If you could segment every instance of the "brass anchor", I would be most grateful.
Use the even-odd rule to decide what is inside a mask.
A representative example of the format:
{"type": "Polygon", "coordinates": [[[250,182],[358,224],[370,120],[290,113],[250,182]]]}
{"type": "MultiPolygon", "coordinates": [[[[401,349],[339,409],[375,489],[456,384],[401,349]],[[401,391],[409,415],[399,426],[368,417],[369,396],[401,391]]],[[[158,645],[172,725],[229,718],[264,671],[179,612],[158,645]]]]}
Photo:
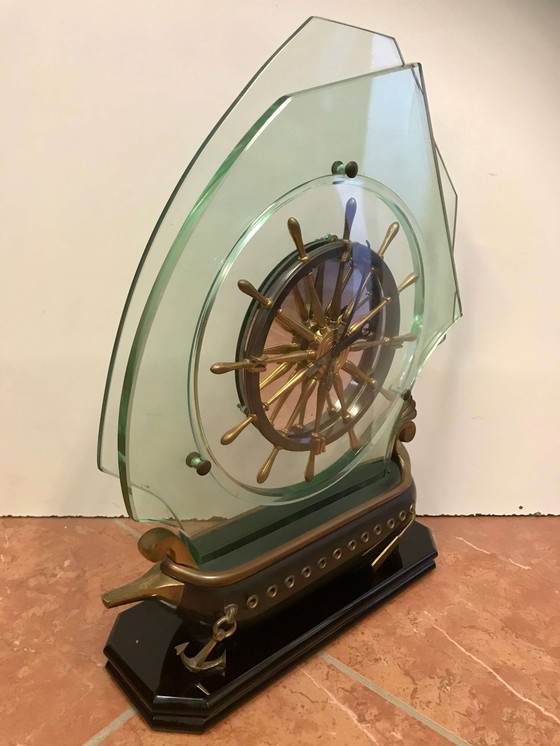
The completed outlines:
{"type": "Polygon", "coordinates": [[[235,632],[237,628],[237,623],[235,618],[238,608],[235,604],[225,606],[224,610],[225,614],[214,623],[212,637],[195,656],[189,657],[184,654],[189,642],[183,643],[175,647],[176,653],[180,658],[183,664],[189,671],[198,672],[225,666],[226,660],[226,650],[217,658],[208,660],[209,656],[216,645],[223,640],[232,636],[235,632]],[[229,629],[222,629],[223,624],[229,625],[229,629]]]}

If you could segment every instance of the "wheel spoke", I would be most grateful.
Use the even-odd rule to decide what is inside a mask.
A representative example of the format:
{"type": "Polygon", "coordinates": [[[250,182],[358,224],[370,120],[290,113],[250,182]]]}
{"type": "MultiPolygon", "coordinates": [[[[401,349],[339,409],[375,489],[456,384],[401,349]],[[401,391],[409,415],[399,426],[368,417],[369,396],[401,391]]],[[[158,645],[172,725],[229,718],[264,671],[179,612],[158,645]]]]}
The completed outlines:
{"type": "Polygon", "coordinates": [[[378,251],[378,256],[382,258],[384,255],[390,244],[397,234],[399,230],[399,222],[393,222],[389,227],[378,251]]]}
{"type": "Polygon", "coordinates": [[[261,390],[280,378],[293,368],[294,363],[284,363],[280,365],[273,372],[262,381],[260,382],[259,386],[260,390],[261,390]]]}
{"type": "MultiPolygon", "coordinates": [[[[344,394],[344,387],[340,373],[335,373],[333,377],[333,385],[340,404],[343,422],[349,423],[352,418],[351,414],[348,412],[344,394]]],[[[349,427],[348,432],[351,448],[354,450],[359,450],[360,444],[353,427],[349,427]]]]}
{"type": "Polygon", "coordinates": [[[322,306],[324,299],[324,286],[325,264],[323,263],[318,267],[315,279],[315,287],[317,295],[322,306]]]}
{"type": "Polygon", "coordinates": [[[371,310],[362,318],[349,327],[348,332],[349,337],[368,322],[391,301],[391,297],[386,297],[375,307],[371,310]]]}
{"type": "Polygon", "coordinates": [[[290,393],[294,389],[307,373],[307,369],[303,368],[285,383],[284,383],[282,387],[278,389],[266,403],[265,409],[286,393],[290,393]]]}
{"type": "Polygon", "coordinates": [[[338,412],[338,411],[331,397],[330,393],[327,393],[327,411],[331,414],[338,412]]]}
{"type": "Polygon", "coordinates": [[[292,288],[292,292],[300,318],[303,322],[307,321],[309,317],[309,312],[301,293],[296,283],[296,285],[292,288]]]}
{"type": "Polygon", "coordinates": [[[328,307],[327,312],[332,322],[339,319],[341,309],[343,286],[343,280],[346,263],[351,255],[347,249],[340,260],[336,282],[331,301],[328,307]]]}
{"type": "Polygon", "coordinates": [[[350,198],[346,203],[345,214],[344,229],[343,236],[343,240],[348,241],[350,238],[350,234],[357,210],[357,203],[354,198],[350,198]]]}
{"type": "Polygon", "coordinates": [[[383,345],[384,346],[401,347],[406,342],[411,342],[416,341],[417,336],[411,333],[398,336],[390,337],[384,337],[375,340],[363,339],[358,341],[350,347],[351,351],[357,351],[364,350],[383,345]]]}
{"type": "Polygon", "coordinates": [[[311,435],[312,443],[304,476],[306,481],[311,481],[314,476],[314,468],[315,456],[324,449],[324,444],[322,444],[319,433],[321,420],[325,404],[328,391],[328,386],[326,380],[321,380],[317,388],[316,411],[314,426],[311,435]]]}
{"type": "MultiPolygon", "coordinates": [[[[270,423],[273,424],[283,407],[289,397],[291,393],[291,389],[283,392],[276,402],[274,409],[268,417],[270,423]]],[[[271,400],[267,401],[267,406],[273,401],[271,400]]]]}
{"type": "Polygon", "coordinates": [[[310,301],[312,316],[322,330],[327,326],[327,321],[322,305],[315,288],[312,275],[311,273],[306,275],[305,279],[310,301]]]}
{"type": "Polygon", "coordinates": [[[257,481],[260,485],[267,480],[269,476],[274,462],[277,456],[281,449],[278,447],[274,447],[263,465],[257,474],[257,481]]]}
{"type": "Polygon", "coordinates": [[[240,423],[224,433],[220,441],[222,445],[228,445],[232,443],[238,436],[244,430],[248,427],[248,425],[255,421],[256,415],[252,414],[240,423]]]}
{"type": "Polygon", "coordinates": [[[293,352],[301,349],[300,345],[296,343],[291,343],[287,344],[281,344],[270,347],[263,350],[263,355],[283,354],[293,352]]]}
{"type": "Polygon", "coordinates": [[[349,373],[354,379],[364,383],[372,388],[376,388],[377,382],[365,373],[356,365],[351,361],[347,360],[343,366],[343,370],[349,373]]]}
{"type": "Polygon", "coordinates": [[[277,312],[274,320],[284,329],[301,338],[309,342],[313,342],[316,338],[314,334],[307,328],[287,315],[285,313],[281,308],[277,312]]]}
{"type": "Polygon", "coordinates": [[[333,385],[335,392],[340,404],[342,418],[344,422],[348,422],[352,419],[347,409],[344,394],[344,388],[343,383],[341,377],[339,373],[335,373],[333,377],[333,385]]]}

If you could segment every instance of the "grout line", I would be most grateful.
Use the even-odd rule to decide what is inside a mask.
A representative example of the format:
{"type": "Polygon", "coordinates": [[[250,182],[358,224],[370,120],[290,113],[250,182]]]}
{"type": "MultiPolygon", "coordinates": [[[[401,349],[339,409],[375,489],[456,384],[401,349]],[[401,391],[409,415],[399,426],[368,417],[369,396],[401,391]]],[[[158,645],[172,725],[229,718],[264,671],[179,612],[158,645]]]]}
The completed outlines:
{"type": "Polygon", "coordinates": [[[114,523],[122,529],[126,531],[137,538],[139,538],[143,535],[139,532],[138,532],[124,523],[120,520],[113,517],[112,522],[114,523]]]}
{"type": "Polygon", "coordinates": [[[468,742],[460,738],[406,703],[375,684],[351,668],[327,653],[319,652],[317,655],[325,660],[325,661],[378,695],[448,740],[457,746],[471,746],[468,742]]]}
{"type": "Polygon", "coordinates": [[[97,746],[108,736],[119,728],[132,717],[136,714],[136,710],[132,707],[130,707],[91,738],[82,745],[85,746],[97,746]]]}
{"type": "Polygon", "coordinates": [[[373,744],[380,744],[375,737],[362,722],[361,723],[356,713],[349,707],[343,704],[335,695],[322,685],[308,672],[300,665],[299,670],[309,678],[315,685],[319,689],[326,693],[328,700],[337,706],[345,713],[361,732],[365,734],[373,744]]]}

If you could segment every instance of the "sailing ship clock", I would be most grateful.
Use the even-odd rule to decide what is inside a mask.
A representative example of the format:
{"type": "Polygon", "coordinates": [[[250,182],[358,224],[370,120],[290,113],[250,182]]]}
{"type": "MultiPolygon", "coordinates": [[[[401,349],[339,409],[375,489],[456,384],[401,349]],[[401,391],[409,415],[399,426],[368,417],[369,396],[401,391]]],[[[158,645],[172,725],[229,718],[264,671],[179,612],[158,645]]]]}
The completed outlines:
{"type": "Polygon", "coordinates": [[[220,120],[190,164],[156,226],[134,280],[117,335],[104,399],[98,457],[100,469],[118,476],[129,516],[156,524],[139,539],[140,552],[153,563],[144,576],[104,595],[106,607],[140,602],[119,614],[105,649],[109,671],[155,729],[201,731],[303,655],[434,566],[436,551],[429,530],[415,521],[415,491],[404,443],[414,438],[416,409],[410,390],[424,362],[460,313],[453,259],[456,196],[432,135],[421,66],[404,63],[394,38],[319,18],[311,18],[269,59],[220,120]]]}

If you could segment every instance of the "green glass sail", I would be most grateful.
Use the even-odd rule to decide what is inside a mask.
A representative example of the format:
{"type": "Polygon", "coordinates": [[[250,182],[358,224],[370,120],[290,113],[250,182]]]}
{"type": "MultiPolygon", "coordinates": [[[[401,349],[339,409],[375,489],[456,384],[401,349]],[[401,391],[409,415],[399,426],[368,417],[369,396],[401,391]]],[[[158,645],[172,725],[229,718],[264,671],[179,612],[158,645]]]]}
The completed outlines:
{"type": "MultiPolygon", "coordinates": [[[[139,269],[121,323],[109,375],[100,432],[99,467],[118,474],[130,516],[176,524],[198,560],[221,569],[239,563],[393,486],[400,477],[390,451],[404,398],[426,359],[460,313],[453,259],[456,196],[432,136],[420,65],[404,65],[394,39],[321,19],[310,19],[265,66],[201,149],[160,220],[139,269]],[[343,323],[321,330],[309,283],[304,277],[282,304],[283,319],[298,319],[295,333],[272,317],[267,327],[265,308],[239,290],[239,279],[271,295],[298,271],[298,253],[285,226],[294,215],[301,225],[314,287],[320,289],[325,315],[334,318],[336,304],[356,338],[331,366],[328,385],[310,369],[344,336],[343,323]],[[298,361],[267,390],[274,405],[282,398],[293,416],[271,425],[272,441],[251,420],[244,380],[235,370],[218,375],[212,372],[218,361],[231,361],[253,372],[257,393],[273,368],[244,359],[261,316],[266,342],[270,360],[295,353],[298,361]],[[309,451],[296,449],[318,425],[326,431],[324,449],[310,460],[309,451]],[[313,378],[316,392],[296,434],[299,399],[313,378]],[[204,477],[185,461],[193,452],[212,466],[204,477]],[[341,241],[348,211],[354,211],[348,252],[341,241]],[[330,389],[324,416],[317,416],[321,387],[330,389]],[[358,175],[344,173],[343,163],[356,162],[358,175]],[[226,434],[239,423],[244,427],[230,442],[226,434]],[[275,447],[275,436],[290,447],[275,447]],[[371,378],[363,371],[370,360],[371,378]]],[[[264,395],[263,418],[272,418],[264,395]]]]}

